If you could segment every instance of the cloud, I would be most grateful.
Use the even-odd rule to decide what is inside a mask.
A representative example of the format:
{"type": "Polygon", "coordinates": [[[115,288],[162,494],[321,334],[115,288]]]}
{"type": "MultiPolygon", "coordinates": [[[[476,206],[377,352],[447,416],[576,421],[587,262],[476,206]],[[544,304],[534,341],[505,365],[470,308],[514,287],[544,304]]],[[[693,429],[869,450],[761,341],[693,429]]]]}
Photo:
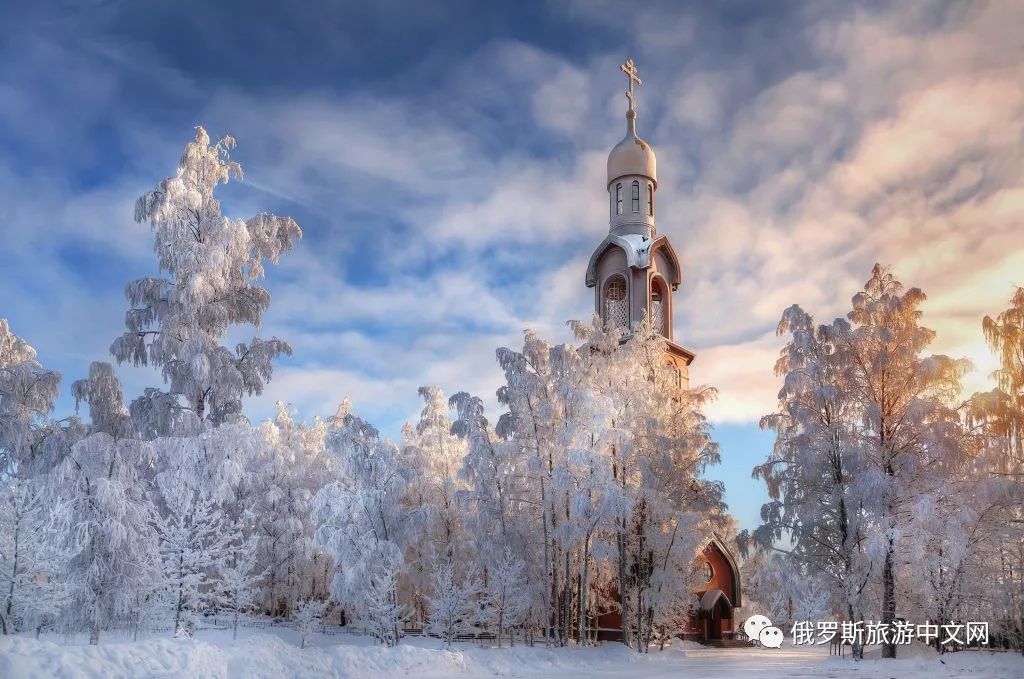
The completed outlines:
{"type": "MultiPolygon", "coordinates": [[[[750,424],[775,407],[776,324],[783,308],[798,302],[823,321],[844,313],[876,260],[929,293],[925,321],[940,331],[935,350],[972,355],[983,374],[990,366],[980,335],[980,317],[1003,308],[1022,263],[1024,68],[1020,5],[996,2],[967,9],[929,3],[831,9],[752,8],[741,17],[723,8],[648,4],[627,18],[607,2],[547,7],[533,40],[523,31],[463,34],[413,58],[367,71],[352,40],[332,21],[309,29],[312,17],[294,14],[259,36],[286,46],[294,33],[318,36],[324,65],[273,63],[256,54],[262,73],[197,34],[196,54],[224,57],[201,69],[162,42],[112,38],[92,23],[72,40],[25,40],[19,58],[0,65],[0,121],[0,210],[5,245],[2,314],[71,379],[85,373],[88,358],[103,358],[123,319],[122,283],[155,272],[146,228],[131,222],[131,201],[172,170],[193,125],[236,136],[247,179],[223,190],[225,212],[240,217],[265,209],[295,215],[307,236],[265,279],[273,300],[259,333],[290,339],[296,352],[280,364],[266,392],[246,406],[253,418],[271,414],[274,399],[292,400],[306,415],[329,414],[343,395],[394,434],[399,423],[419,411],[415,387],[431,382],[492,397],[501,378],[492,351],[518,342],[527,326],[558,342],[570,339],[563,321],[590,316],[594,296],[583,284],[585,262],[606,231],[605,154],[622,135],[623,88],[616,67],[629,52],[641,67],[640,130],[659,153],[659,229],[673,240],[684,264],[683,284],[677,295],[677,336],[698,351],[692,380],[719,386],[714,421],[750,424]]],[[[125,371],[132,394],[159,377],[150,371],[125,371]]],[[[445,23],[430,12],[422,20],[435,27],[445,23]]]]}

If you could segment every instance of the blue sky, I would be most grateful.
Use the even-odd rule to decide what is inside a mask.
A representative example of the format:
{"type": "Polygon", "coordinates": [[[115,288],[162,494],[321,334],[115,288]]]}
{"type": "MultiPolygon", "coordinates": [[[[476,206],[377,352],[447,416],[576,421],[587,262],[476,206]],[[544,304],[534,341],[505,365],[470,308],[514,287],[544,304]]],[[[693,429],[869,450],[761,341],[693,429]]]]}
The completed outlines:
{"type": "MultiPolygon", "coordinates": [[[[642,70],[639,129],[659,153],[659,229],[674,241],[685,271],[676,304],[676,335],[698,352],[692,378],[720,389],[712,411],[724,463],[709,475],[726,480],[729,503],[743,526],[753,526],[765,491],[748,474],[773,443],[756,422],[774,407],[775,326],[784,307],[799,302],[825,321],[843,312],[877,259],[929,294],[925,321],[940,332],[937,350],[971,357],[979,367],[967,387],[983,389],[992,364],[980,333],[980,317],[1001,309],[1024,268],[1020,223],[1024,212],[1024,50],[1020,30],[1024,9],[1016,2],[714,3],[602,2],[500,3],[16,2],[0,5],[0,313],[68,383],[84,375],[91,360],[109,360],[108,347],[124,323],[123,283],[156,270],[148,230],[132,221],[133,200],[172,171],[195,125],[236,137],[246,180],[223,190],[224,211],[238,217],[266,209],[296,217],[306,237],[265,279],[273,301],[259,334],[289,339],[296,354],[280,363],[268,390],[245,406],[250,418],[265,418],[279,399],[294,403],[303,415],[329,414],[344,396],[389,434],[417,414],[416,387],[425,383],[492,396],[500,378],[493,349],[517,344],[527,326],[555,341],[568,340],[564,320],[589,316],[593,297],[583,282],[586,259],[607,230],[604,160],[623,130],[623,79],[616,66],[631,55],[642,70]]],[[[152,370],[121,368],[129,399],[160,378],[152,370]]],[[[74,409],[65,393],[58,415],[74,409]]]]}

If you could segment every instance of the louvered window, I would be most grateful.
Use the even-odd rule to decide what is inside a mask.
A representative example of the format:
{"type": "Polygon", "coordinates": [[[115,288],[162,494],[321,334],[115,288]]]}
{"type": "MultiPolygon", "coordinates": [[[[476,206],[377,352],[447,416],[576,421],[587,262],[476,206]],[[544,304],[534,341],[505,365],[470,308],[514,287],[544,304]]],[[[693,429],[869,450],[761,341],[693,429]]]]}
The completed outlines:
{"type": "Polygon", "coordinates": [[[652,322],[656,331],[663,336],[667,336],[665,317],[665,310],[662,296],[660,292],[655,292],[652,294],[651,307],[652,322]]]}
{"type": "Polygon", "coordinates": [[[605,284],[604,301],[604,321],[611,326],[623,328],[628,327],[628,306],[626,282],[622,276],[614,276],[605,284]]]}
{"type": "Polygon", "coordinates": [[[658,277],[654,277],[651,281],[651,299],[650,308],[651,322],[655,330],[661,335],[665,337],[669,337],[670,333],[668,314],[668,302],[665,285],[662,279],[658,277]]]}

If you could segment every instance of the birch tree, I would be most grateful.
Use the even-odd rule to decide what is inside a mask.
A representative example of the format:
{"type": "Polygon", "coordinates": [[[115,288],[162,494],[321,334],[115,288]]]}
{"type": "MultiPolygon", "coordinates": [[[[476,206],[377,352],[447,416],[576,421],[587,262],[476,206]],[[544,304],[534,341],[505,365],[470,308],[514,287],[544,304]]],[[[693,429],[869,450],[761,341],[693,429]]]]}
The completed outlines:
{"type": "Polygon", "coordinates": [[[162,512],[153,511],[153,525],[159,538],[159,551],[162,562],[162,586],[167,593],[173,615],[174,637],[191,638],[195,632],[197,615],[204,606],[215,601],[216,581],[211,583],[207,580],[211,574],[216,578],[225,566],[230,553],[229,545],[236,538],[225,526],[222,513],[210,499],[201,497],[192,488],[170,490],[165,488],[162,494],[165,508],[162,512]]]}
{"type": "Polygon", "coordinates": [[[151,505],[145,495],[146,483],[143,473],[154,461],[151,445],[135,437],[129,413],[123,403],[120,384],[108,363],[92,363],[88,379],[77,382],[72,386],[76,399],[89,405],[91,433],[73,446],[53,474],[55,492],[67,502],[71,515],[68,542],[74,549],[68,568],[72,599],[62,620],[70,629],[89,629],[91,645],[98,644],[101,632],[119,619],[131,619],[136,613],[136,593],[149,587],[156,576],[159,565],[156,540],[149,524],[151,505]]]}
{"type": "Polygon", "coordinates": [[[295,420],[294,411],[279,401],[277,414],[273,421],[264,422],[259,429],[259,452],[252,460],[252,516],[260,568],[264,574],[265,592],[263,603],[267,610],[276,611],[281,602],[291,611],[301,599],[309,599],[315,595],[315,560],[318,555],[314,542],[315,526],[310,518],[313,498],[317,491],[330,481],[331,461],[324,450],[328,427],[326,422],[316,419],[310,424],[295,420]]]}
{"type": "MultiPolygon", "coordinates": [[[[866,493],[870,495],[878,529],[868,540],[881,562],[881,622],[888,624],[895,622],[897,609],[897,574],[901,532],[920,493],[929,490],[963,458],[967,449],[960,413],[950,406],[959,394],[961,377],[970,367],[969,362],[938,355],[923,357],[922,353],[934,339],[935,332],[919,324],[924,293],[915,287],[906,291],[891,273],[877,263],[863,291],[855,295],[849,318],[855,325],[849,342],[851,357],[850,395],[858,405],[859,428],[858,439],[864,455],[866,493]]],[[[896,657],[896,644],[883,643],[883,658],[896,657]]]]}
{"type": "Polygon", "coordinates": [[[245,220],[223,216],[215,192],[218,186],[242,175],[241,165],[229,158],[236,141],[228,135],[213,144],[203,127],[197,127],[194,140],[187,144],[175,174],[136,200],[135,221],[149,224],[154,232],[154,247],[162,277],[143,277],[127,284],[125,292],[129,303],[125,331],[110,347],[117,362],[160,367],[167,390],[148,389],[131,407],[145,437],[187,431],[203,420],[216,424],[240,415],[242,395],[259,393],[270,378],[275,357],[292,352],[288,344],[276,338],[264,339],[256,337],[232,350],[220,344],[231,327],[242,323],[258,326],[270,300],[266,290],[252,282],[264,275],[264,262],[276,263],[302,233],[294,219],[263,213],[245,220]]]}
{"type": "Polygon", "coordinates": [[[630,340],[620,344],[618,330],[604,327],[597,319],[591,325],[573,324],[578,336],[587,343],[594,389],[601,391],[605,408],[607,457],[617,491],[615,540],[620,602],[625,640],[631,640],[639,651],[647,652],[655,629],[655,617],[678,606],[670,603],[692,584],[686,577],[673,578],[666,575],[692,563],[717,523],[725,522],[722,484],[702,478],[707,467],[719,462],[718,448],[702,410],[716,394],[711,387],[680,388],[665,356],[664,338],[647,321],[634,329],[630,340]]]}
{"type": "MultiPolygon", "coordinates": [[[[958,402],[961,376],[970,368],[968,361],[923,354],[936,334],[920,324],[924,293],[916,288],[906,290],[886,268],[875,264],[870,279],[855,297],[847,319],[816,327],[810,316],[795,306],[786,311],[779,329],[792,335],[776,367],[784,378],[778,412],[763,419],[763,425],[776,430],[775,452],[754,473],[767,481],[772,501],[761,510],[765,524],[754,534],[762,545],[771,545],[787,537],[793,542],[788,554],[812,573],[826,577],[850,620],[864,615],[864,595],[877,587],[881,622],[892,624],[900,606],[927,605],[939,616],[950,615],[960,597],[948,584],[950,576],[963,569],[972,550],[966,537],[985,511],[972,515],[979,505],[961,505],[952,500],[963,489],[980,490],[971,475],[983,444],[976,430],[968,426],[965,403],[958,402]],[[917,585],[924,565],[931,593],[917,585]]],[[[882,657],[895,657],[895,643],[884,643],[882,657]]]]}
{"type": "Polygon", "coordinates": [[[53,427],[47,418],[59,393],[61,374],[44,368],[36,359],[35,349],[11,331],[6,319],[0,318],[0,478],[14,477],[27,478],[34,473],[48,470],[56,460],[44,459],[44,444],[53,427]]]}
{"type": "Polygon", "coordinates": [[[295,611],[295,618],[296,628],[300,635],[300,648],[304,649],[313,633],[322,630],[323,624],[323,620],[327,605],[327,602],[309,600],[305,600],[298,604],[295,611]]]}
{"type": "Polygon", "coordinates": [[[532,604],[532,599],[526,578],[525,563],[523,559],[515,555],[510,548],[506,547],[501,557],[493,561],[484,595],[484,602],[489,615],[489,620],[495,624],[498,646],[501,647],[503,634],[508,633],[510,646],[514,645],[512,631],[523,623],[532,604]]]}
{"type": "Polygon", "coordinates": [[[67,569],[73,546],[66,541],[69,530],[70,515],[66,503],[58,497],[50,497],[40,480],[25,480],[15,477],[0,481],[0,630],[4,635],[35,628],[52,621],[68,600],[67,569]]]}
{"type": "MultiPolygon", "coordinates": [[[[753,534],[756,544],[786,553],[802,568],[829,583],[834,602],[841,605],[847,620],[863,620],[862,601],[873,572],[873,563],[865,551],[866,500],[857,481],[865,470],[857,432],[857,408],[848,382],[852,379],[851,326],[843,318],[826,325],[816,325],[813,318],[796,304],[784,312],[777,333],[791,335],[776,364],[775,373],[783,379],[777,412],[762,418],[761,427],[777,432],[773,454],[753,471],[753,477],[765,480],[771,501],[761,508],[763,523],[753,534]]],[[[859,658],[862,649],[858,644],[852,651],[859,658]]]]}
{"type": "Polygon", "coordinates": [[[227,556],[220,567],[216,600],[217,607],[231,614],[232,618],[232,638],[236,639],[241,614],[250,611],[256,606],[258,599],[258,584],[264,575],[258,569],[258,556],[254,537],[246,539],[241,537],[241,531],[236,528],[233,542],[227,546],[227,556]]]}
{"type": "Polygon", "coordinates": [[[986,394],[976,394],[972,400],[971,416],[974,421],[983,424],[988,435],[984,472],[1001,490],[1002,501],[989,523],[992,543],[983,571],[994,576],[986,581],[987,591],[992,596],[988,614],[997,622],[997,629],[1024,653],[1024,288],[1016,287],[1008,307],[994,317],[985,316],[982,327],[988,345],[999,359],[999,368],[994,374],[997,388],[986,394]]]}
{"type": "Polygon", "coordinates": [[[312,516],[318,526],[315,536],[316,541],[337,563],[331,591],[334,600],[356,612],[357,616],[369,625],[380,641],[390,646],[396,645],[400,637],[400,626],[408,616],[407,608],[398,598],[397,581],[404,564],[404,554],[408,532],[418,525],[421,513],[405,509],[401,501],[411,477],[410,471],[401,465],[397,448],[392,442],[380,438],[379,432],[365,421],[350,413],[346,401],[334,418],[334,427],[328,436],[328,450],[336,465],[338,479],[322,488],[314,498],[312,516]]]}
{"type": "Polygon", "coordinates": [[[477,624],[482,621],[482,606],[480,601],[483,585],[476,572],[472,569],[460,579],[457,574],[455,565],[450,559],[440,558],[434,561],[432,569],[433,581],[433,590],[427,600],[429,613],[427,630],[441,638],[450,650],[452,643],[459,635],[474,632],[477,624]]]}
{"type": "Polygon", "coordinates": [[[417,614],[425,613],[425,594],[431,587],[431,563],[439,558],[454,564],[467,562],[469,554],[464,530],[465,506],[460,501],[464,483],[459,473],[466,453],[466,442],[452,432],[453,424],[448,415],[449,405],[439,387],[420,387],[418,393],[425,403],[420,418],[414,427],[405,428],[401,450],[402,464],[412,472],[403,501],[409,509],[419,511],[423,519],[422,528],[409,536],[406,573],[413,612],[417,614]]]}

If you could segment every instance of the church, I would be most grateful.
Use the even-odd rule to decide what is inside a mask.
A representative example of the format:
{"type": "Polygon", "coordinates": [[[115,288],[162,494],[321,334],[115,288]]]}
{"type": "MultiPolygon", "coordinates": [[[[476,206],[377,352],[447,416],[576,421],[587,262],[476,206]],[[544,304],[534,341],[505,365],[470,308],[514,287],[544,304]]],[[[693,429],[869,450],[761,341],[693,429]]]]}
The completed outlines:
{"type": "MultiPolygon", "coordinates": [[[[680,387],[688,388],[690,367],[696,355],[677,340],[673,327],[674,295],[683,281],[679,259],[667,235],[657,233],[656,223],[658,179],[656,157],[653,148],[637,134],[637,118],[634,85],[643,85],[631,58],[619,68],[628,78],[626,122],[626,134],[610,152],[607,163],[607,189],[609,197],[609,232],[590,257],[586,272],[586,286],[594,289],[595,310],[606,323],[629,330],[649,317],[665,340],[665,360],[673,369],[680,387]]],[[[694,593],[694,605],[683,632],[686,639],[712,641],[731,637],[737,628],[733,610],[742,605],[739,570],[735,558],[723,540],[714,535],[699,558],[698,570],[704,583],[694,593]]],[[[602,616],[598,623],[601,638],[614,639],[621,628],[619,613],[613,612],[602,616]]]]}

